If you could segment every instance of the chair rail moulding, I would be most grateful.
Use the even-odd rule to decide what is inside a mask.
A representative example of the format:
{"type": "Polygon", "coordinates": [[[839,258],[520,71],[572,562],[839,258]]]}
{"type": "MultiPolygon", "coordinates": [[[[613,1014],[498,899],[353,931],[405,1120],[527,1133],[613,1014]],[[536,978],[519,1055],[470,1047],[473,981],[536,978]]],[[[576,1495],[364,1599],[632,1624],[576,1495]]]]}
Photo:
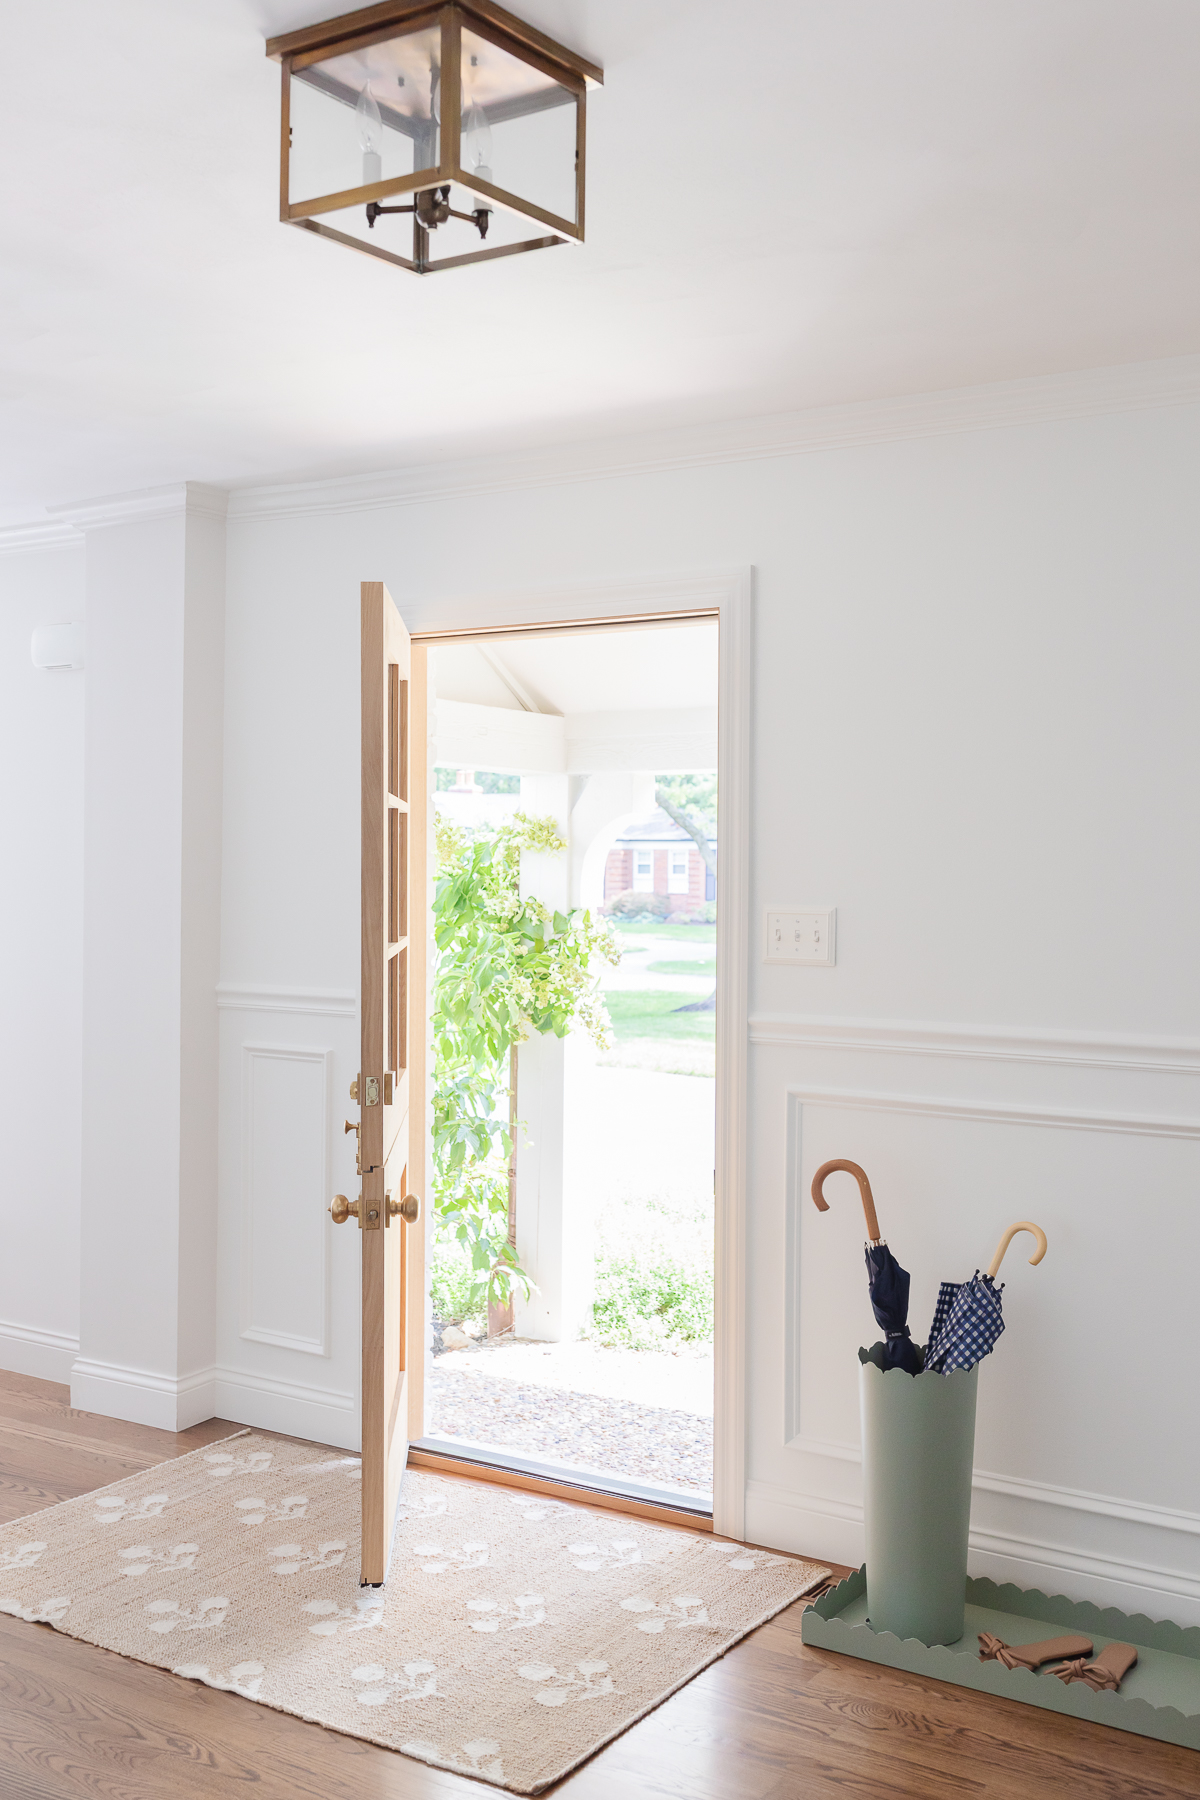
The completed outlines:
{"type": "Polygon", "coordinates": [[[790,1016],[762,1016],[749,1018],[749,1041],[760,1046],[829,1049],[1066,1065],[1074,1067],[1200,1075],[1200,1040],[1181,1038],[1154,1039],[1115,1034],[1025,1030],[983,1025],[899,1020],[847,1019],[812,1015],[790,1016]]]}
{"type": "Polygon", "coordinates": [[[326,990],[273,986],[222,984],[216,989],[219,1010],[296,1013],[314,1016],[357,1016],[358,993],[348,990],[326,990]]]}

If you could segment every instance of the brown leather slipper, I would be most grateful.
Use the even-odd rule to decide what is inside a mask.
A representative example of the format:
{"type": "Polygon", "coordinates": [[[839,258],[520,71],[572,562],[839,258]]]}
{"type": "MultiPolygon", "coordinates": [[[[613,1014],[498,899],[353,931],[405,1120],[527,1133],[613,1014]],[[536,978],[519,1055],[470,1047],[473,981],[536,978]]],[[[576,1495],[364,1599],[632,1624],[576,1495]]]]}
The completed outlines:
{"type": "Polygon", "coordinates": [[[1034,1671],[1045,1663],[1061,1661],[1066,1658],[1077,1659],[1082,1666],[1083,1659],[1092,1656],[1093,1640],[1079,1634],[1069,1634],[1055,1638],[1021,1646],[1009,1646],[993,1634],[982,1632],[978,1634],[980,1646],[980,1660],[997,1659],[1008,1669],[1023,1668],[1034,1671]]]}
{"type": "Polygon", "coordinates": [[[1138,1663],[1138,1652],[1133,1645],[1113,1642],[1092,1661],[1086,1661],[1083,1656],[1074,1657],[1062,1667],[1049,1672],[1066,1683],[1078,1681],[1085,1683],[1095,1691],[1117,1691],[1124,1676],[1138,1663]]]}

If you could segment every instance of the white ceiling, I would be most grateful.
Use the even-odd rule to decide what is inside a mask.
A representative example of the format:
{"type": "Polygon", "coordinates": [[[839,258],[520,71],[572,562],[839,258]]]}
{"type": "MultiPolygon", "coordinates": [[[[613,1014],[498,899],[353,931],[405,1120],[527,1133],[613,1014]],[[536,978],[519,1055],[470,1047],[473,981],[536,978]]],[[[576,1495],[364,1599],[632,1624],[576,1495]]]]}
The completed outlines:
{"type": "Polygon", "coordinates": [[[338,11],[337,0],[5,0],[0,129],[0,520],[36,517],[43,505],[188,478],[226,484],[354,472],[486,450],[1185,354],[1200,349],[1200,5],[1187,0],[512,0],[533,22],[606,66],[606,87],[590,103],[588,244],[417,279],[277,223],[278,68],[263,57],[263,38],[338,11]]]}
{"type": "Polygon", "coordinates": [[[439,698],[556,715],[619,711],[647,711],[713,707],[717,705],[718,637],[716,623],[700,622],[675,626],[597,629],[574,632],[547,632],[471,644],[437,646],[433,653],[435,690],[439,698]]]}

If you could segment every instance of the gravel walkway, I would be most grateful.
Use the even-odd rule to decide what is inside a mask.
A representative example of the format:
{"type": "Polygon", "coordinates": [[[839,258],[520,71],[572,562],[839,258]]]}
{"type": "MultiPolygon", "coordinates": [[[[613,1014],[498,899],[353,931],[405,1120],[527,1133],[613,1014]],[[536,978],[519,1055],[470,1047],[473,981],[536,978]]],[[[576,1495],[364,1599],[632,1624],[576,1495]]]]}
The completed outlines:
{"type": "Polygon", "coordinates": [[[446,1436],[560,1462],[566,1466],[626,1476],[707,1497],[712,1490],[712,1420],[686,1411],[646,1406],[630,1400],[561,1391],[542,1385],[496,1376],[481,1368],[468,1351],[431,1358],[428,1374],[431,1436],[446,1436]]]}

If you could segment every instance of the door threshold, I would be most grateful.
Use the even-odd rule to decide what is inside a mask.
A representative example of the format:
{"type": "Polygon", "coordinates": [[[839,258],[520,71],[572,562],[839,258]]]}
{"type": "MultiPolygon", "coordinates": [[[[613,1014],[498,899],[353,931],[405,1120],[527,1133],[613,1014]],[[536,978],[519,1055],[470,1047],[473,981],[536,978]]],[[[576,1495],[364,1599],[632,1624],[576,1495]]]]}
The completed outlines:
{"type": "Polygon", "coordinates": [[[712,1498],[587,1468],[556,1464],[510,1452],[503,1448],[438,1436],[426,1437],[410,1444],[409,1465],[464,1474],[558,1497],[574,1496],[637,1516],[688,1525],[697,1530],[712,1531],[712,1498]]]}

